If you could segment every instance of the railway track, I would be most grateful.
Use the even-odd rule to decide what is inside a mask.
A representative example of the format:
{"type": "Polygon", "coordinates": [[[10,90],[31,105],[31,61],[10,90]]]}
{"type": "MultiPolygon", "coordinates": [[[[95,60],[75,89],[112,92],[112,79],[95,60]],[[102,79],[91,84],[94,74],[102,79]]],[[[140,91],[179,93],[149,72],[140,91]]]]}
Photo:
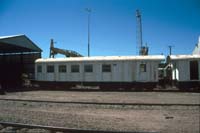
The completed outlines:
{"type": "Polygon", "coordinates": [[[49,126],[37,125],[25,124],[21,123],[5,122],[0,122],[0,125],[4,126],[3,127],[0,131],[7,127],[13,127],[14,130],[20,130],[26,128],[27,130],[30,129],[43,129],[48,131],[52,133],[60,132],[63,133],[158,133],[156,132],[143,132],[127,131],[109,131],[97,130],[81,129],[70,128],[62,127],[49,126]]]}
{"type": "Polygon", "coordinates": [[[67,101],[60,101],[44,100],[37,100],[21,99],[14,99],[0,98],[0,101],[8,101],[23,102],[29,102],[44,103],[54,103],[69,104],[79,104],[94,105],[120,105],[135,106],[200,106],[200,104],[193,103],[189,104],[177,103],[118,103],[102,102],[83,102],[67,101]]]}
{"type": "MultiPolygon", "coordinates": [[[[67,124],[55,124],[56,119],[52,120],[55,121],[50,123],[52,124],[48,124],[47,121],[41,122],[34,121],[30,122],[31,123],[40,124],[42,125],[31,125],[30,126],[29,122],[26,124],[22,124],[25,122],[20,120],[14,121],[16,120],[13,121],[9,119],[2,119],[2,121],[0,121],[0,133],[4,133],[7,129],[8,132],[19,132],[23,131],[24,128],[26,133],[26,131],[30,131],[29,132],[36,130],[42,131],[44,133],[156,133],[159,131],[157,130],[146,130],[149,131],[156,131],[154,132],[137,132],[137,130],[133,129],[133,132],[131,129],[127,128],[116,128],[112,131],[113,128],[106,128],[102,127],[97,129],[102,129],[100,130],[94,130],[98,128],[94,127],[90,129],[90,126],[88,126],[84,129],[82,129],[78,128],[83,126],[75,126],[76,127],[74,128],[70,128],[64,127],[67,125],[72,122],[71,119],[67,119],[70,117],[66,117],[66,120],[68,120],[67,124]],[[110,129],[107,131],[102,131],[105,129],[110,129]],[[23,122],[21,123],[12,123],[14,122],[23,122]],[[45,125],[54,125],[52,126],[43,126],[45,125]],[[64,126],[62,127],[55,127],[57,126],[64,126]]],[[[79,104],[83,104],[83,108],[86,104],[87,109],[89,104],[90,106],[100,105],[98,107],[104,107],[109,108],[113,106],[111,105],[115,105],[118,107],[126,107],[126,105],[131,106],[131,109],[136,107],[137,109],[141,107],[143,110],[143,107],[149,109],[153,108],[158,109],[164,109],[169,107],[170,110],[171,108],[175,109],[177,105],[179,110],[183,108],[184,109],[186,109],[199,110],[200,104],[194,104],[196,103],[190,104],[180,104],[172,103],[174,104],[168,103],[169,104],[159,103],[113,103],[85,102],[62,101],[47,100],[41,100],[21,99],[16,99],[0,98],[0,102],[4,103],[10,103],[11,107],[16,104],[17,107],[18,103],[17,105],[18,101],[20,106],[21,104],[30,105],[38,105],[42,107],[47,104],[52,105],[46,107],[57,107],[57,103],[62,106],[66,104],[70,107],[72,106],[69,104],[77,104],[78,106],[77,107],[79,108],[79,104]],[[55,103],[56,104],[51,104],[51,103],[55,103]]],[[[166,121],[171,120],[177,120],[173,118],[179,118],[175,115],[173,115],[166,113],[161,117],[165,118],[166,121]]],[[[32,117],[28,118],[27,116],[27,120],[31,119],[32,117]]],[[[7,106],[7,104],[1,104],[3,105],[7,106]]],[[[32,107],[30,106],[24,106],[27,107],[32,107]]],[[[74,127],[74,126],[68,126],[70,127],[74,127]]],[[[13,118],[15,117],[13,114],[13,118]]],[[[15,118],[19,118],[21,117],[17,117],[15,118]]]]}

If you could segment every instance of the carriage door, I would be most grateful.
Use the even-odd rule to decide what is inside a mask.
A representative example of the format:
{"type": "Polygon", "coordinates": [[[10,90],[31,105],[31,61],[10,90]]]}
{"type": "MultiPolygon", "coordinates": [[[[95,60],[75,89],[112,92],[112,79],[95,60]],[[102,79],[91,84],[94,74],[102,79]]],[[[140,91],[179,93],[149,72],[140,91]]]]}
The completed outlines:
{"type": "Polygon", "coordinates": [[[121,74],[120,76],[119,64],[115,63],[114,63],[112,67],[112,81],[119,81],[120,79],[120,78],[121,74]]]}
{"type": "Polygon", "coordinates": [[[199,79],[198,74],[199,74],[198,65],[198,61],[190,61],[190,80],[198,80],[199,79]]]}
{"type": "Polygon", "coordinates": [[[139,80],[142,81],[147,81],[148,80],[147,69],[147,63],[140,63],[139,66],[139,80]]]}

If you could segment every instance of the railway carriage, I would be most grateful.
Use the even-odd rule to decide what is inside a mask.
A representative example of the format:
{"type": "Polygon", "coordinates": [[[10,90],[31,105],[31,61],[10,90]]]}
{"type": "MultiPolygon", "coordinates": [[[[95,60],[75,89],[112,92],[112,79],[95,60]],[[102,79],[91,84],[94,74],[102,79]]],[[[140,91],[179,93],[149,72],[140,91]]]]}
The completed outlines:
{"type": "Polygon", "coordinates": [[[167,60],[168,64],[171,64],[172,70],[172,79],[176,84],[179,88],[200,88],[200,55],[171,55],[167,57],[167,60]]]}
{"type": "Polygon", "coordinates": [[[37,59],[35,62],[35,79],[41,86],[45,87],[49,86],[56,87],[69,88],[76,85],[91,86],[98,86],[102,89],[112,89],[121,88],[128,89],[140,87],[145,88],[154,88],[158,82],[158,68],[159,64],[163,62],[166,58],[162,55],[153,55],[151,56],[120,56],[86,57],[81,57],[59,58],[37,59]]]}

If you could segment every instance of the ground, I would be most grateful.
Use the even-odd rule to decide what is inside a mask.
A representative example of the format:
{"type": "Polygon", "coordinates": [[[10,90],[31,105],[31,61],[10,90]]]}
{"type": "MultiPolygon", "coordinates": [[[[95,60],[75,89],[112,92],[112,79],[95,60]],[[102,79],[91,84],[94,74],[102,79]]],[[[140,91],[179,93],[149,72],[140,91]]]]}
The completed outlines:
{"type": "Polygon", "coordinates": [[[196,106],[186,106],[182,105],[174,106],[149,106],[135,105],[103,105],[63,103],[48,103],[9,101],[0,100],[0,121],[8,121],[24,123],[47,125],[73,128],[107,130],[116,131],[126,131],[149,132],[178,133],[200,133],[200,93],[188,93],[178,92],[174,93],[166,92],[87,92],[65,91],[30,91],[28,92],[7,93],[6,95],[0,95],[0,99],[22,99],[43,100],[75,102],[90,102],[113,103],[150,103],[173,104],[196,104],[196,106]]]}

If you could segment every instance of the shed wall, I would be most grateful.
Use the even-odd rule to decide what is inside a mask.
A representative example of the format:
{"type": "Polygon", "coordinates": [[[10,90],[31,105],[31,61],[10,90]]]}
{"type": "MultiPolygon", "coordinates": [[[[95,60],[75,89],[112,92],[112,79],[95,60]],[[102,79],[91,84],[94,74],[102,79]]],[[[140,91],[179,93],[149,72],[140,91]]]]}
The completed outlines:
{"type": "MultiPolygon", "coordinates": [[[[179,74],[176,76],[180,78],[176,80],[181,81],[191,81],[190,78],[190,61],[198,61],[198,71],[199,69],[198,73],[199,79],[198,81],[200,81],[200,59],[183,59],[179,60],[173,60],[172,63],[174,67],[174,70],[175,68],[177,72],[178,70],[177,74],[179,74]]],[[[173,75],[175,75],[175,71],[173,71],[173,75]]]]}

